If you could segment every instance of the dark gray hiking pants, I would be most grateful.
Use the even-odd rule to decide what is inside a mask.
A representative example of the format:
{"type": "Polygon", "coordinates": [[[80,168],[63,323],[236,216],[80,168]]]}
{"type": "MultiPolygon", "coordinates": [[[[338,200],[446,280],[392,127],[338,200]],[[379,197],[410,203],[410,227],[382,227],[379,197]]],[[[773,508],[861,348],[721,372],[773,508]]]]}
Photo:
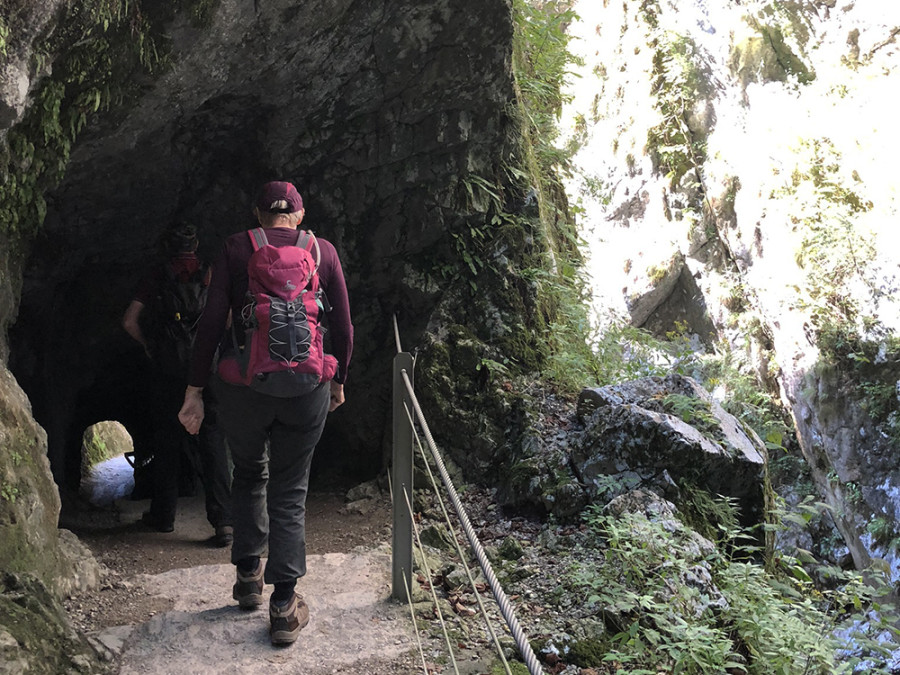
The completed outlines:
{"type": "Polygon", "coordinates": [[[152,488],[150,512],[161,523],[172,524],[175,520],[179,495],[184,487],[191,486],[194,470],[198,472],[203,485],[207,518],[213,528],[232,524],[230,486],[227,450],[221,429],[217,426],[218,406],[214,392],[208,388],[204,390],[205,417],[198,436],[190,438],[176,417],[184,399],[184,379],[171,376],[159,370],[154,375],[150,391],[153,397],[151,408],[154,412],[155,440],[154,458],[150,465],[152,472],[152,488]]]}
{"type": "Polygon", "coordinates": [[[251,556],[264,557],[268,547],[268,559],[263,580],[270,584],[293,581],[306,574],[305,517],[309,475],[314,450],[323,430],[330,402],[330,385],[324,382],[309,394],[292,398],[278,398],[258,393],[244,386],[226,384],[214,378],[215,391],[219,400],[219,423],[225,434],[233,460],[232,506],[234,534],[231,556],[232,563],[251,556]]]}

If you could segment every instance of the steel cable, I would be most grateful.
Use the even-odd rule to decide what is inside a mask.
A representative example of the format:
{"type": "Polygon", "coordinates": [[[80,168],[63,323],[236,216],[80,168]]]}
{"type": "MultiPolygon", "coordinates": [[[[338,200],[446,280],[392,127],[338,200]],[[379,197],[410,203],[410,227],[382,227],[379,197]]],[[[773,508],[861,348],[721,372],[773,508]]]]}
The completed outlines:
{"type": "Polygon", "coordinates": [[[415,614],[411,594],[411,590],[405,576],[404,577],[404,584],[406,591],[407,600],[411,615],[412,623],[420,656],[422,660],[423,671],[424,675],[429,675],[423,647],[419,634],[415,618],[415,614]]]}
{"type": "Polygon", "coordinates": [[[450,660],[453,665],[454,672],[459,675],[456,659],[453,651],[443,614],[441,611],[436,593],[434,589],[433,578],[426,559],[424,548],[419,535],[418,528],[415,523],[414,516],[408,493],[404,490],[404,495],[407,506],[413,525],[413,530],[415,534],[416,542],[422,554],[422,564],[428,580],[428,584],[448,651],[450,660]]]}
{"type": "Polygon", "coordinates": [[[409,408],[404,403],[404,408],[414,432],[414,436],[421,456],[445,520],[451,532],[451,538],[454,544],[461,563],[464,569],[488,631],[507,675],[512,675],[511,670],[487,612],[477,588],[465,555],[458,540],[456,532],[448,513],[443,499],[440,494],[437,483],[427,458],[409,408]]]}
{"type": "Polygon", "coordinates": [[[495,576],[482,546],[464,510],[441,457],[437,450],[431,433],[417,399],[407,372],[403,370],[401,375],[414,408],[434,461],[438,469],[468,540],[477,557],[480,566],[489,584],[497,602],[531,675],[540,675],[542,670],[538,660],[516,618],[510,602],[495,576]]]}
{"type": "Polygon", "coordinates": [[[402,351],[398,324],[396,314],[393,314],[393,328],[396,350],[398,354],[402,351]]]}
{"type": "Polygon", "coordinates": [[[397,323],[397,316],[398,315],[394,314],[394,344],[397,348],[397,352],[398,354],[404,350],[400,345],[400,327],[397,323]]]}

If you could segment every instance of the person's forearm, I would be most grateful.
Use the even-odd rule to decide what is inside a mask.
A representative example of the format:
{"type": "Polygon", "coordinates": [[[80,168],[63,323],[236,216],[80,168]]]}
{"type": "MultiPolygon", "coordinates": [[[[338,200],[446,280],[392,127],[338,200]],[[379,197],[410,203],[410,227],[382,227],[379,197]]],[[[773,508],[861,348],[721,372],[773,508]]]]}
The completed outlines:
{"type": "Polygon", "coordinates": [[[122,320],[122,327],[131,337],[146,349],[148,345],[142,333],[140,326],[140,316],[144,307],[143,303],[137,300],[133,300],[127,308],[122,320]]]}
{"type": "Polygon", "coordinates": [[[147,344],[145,339],[138,325],[131,324],[127,324],[123,323],[123,327],[130,337],[140,344],[146,348],[147,344]]]}

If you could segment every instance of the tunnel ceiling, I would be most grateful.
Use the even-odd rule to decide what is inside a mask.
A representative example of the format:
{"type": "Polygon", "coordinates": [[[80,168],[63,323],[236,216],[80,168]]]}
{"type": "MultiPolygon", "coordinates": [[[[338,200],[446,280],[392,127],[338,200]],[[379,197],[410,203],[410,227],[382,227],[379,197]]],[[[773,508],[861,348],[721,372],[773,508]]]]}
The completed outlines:
{"type": "Polygon", "coordinates": [[[10,332],[10,367],[32,401],[36,418],[48,430],[51,464],[59,482],[86,425],[102,419],[122,419],[133,432],[142,425],[139,353],[118,325],[137,279],[154,253],[158,232],[174,219],[189,219],[201,228],[201,253],[210,258],[227,235],[252,225],[250,208],[254,191],[263,180],[293,180],[304,195],[308,227],[337,244],[347,275],[356,330],[356,345],[346,404],[328,426],[321,453],[358,467],[378,465],[390,424],[390,359],[393,354],[392,313],[403,309],[405,326],[425,326],[438,299],[439,289],[423,290],[409,280],[408,261],[441,244],[449,222],[461,217],[460,180],[470,172],[485,172],[498,161],[508,123],[506,110],[513,93],[509,65],[512,27],[506,0],[350,1],[241,0],[221,3],[210,25],[200,27],[181,17],[169,27],[173,62],[165,72],[141,82],[142,96],[126,109],[114,109],[93,119],[77,141],[64,181],[47,198],[48,216],[27,263],[18,317],[10,332]]]}

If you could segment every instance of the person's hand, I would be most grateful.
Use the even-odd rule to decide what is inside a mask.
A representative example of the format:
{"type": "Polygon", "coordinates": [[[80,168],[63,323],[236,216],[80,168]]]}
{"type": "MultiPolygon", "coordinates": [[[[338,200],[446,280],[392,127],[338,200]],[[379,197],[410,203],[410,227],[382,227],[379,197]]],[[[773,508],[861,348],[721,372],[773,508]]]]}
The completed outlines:
{"type": "Polygon", "coordinates": [[[345,399],[344,396],[343,385],[333,380],[330,383],[330,401],[329,412],[333,411],[343,403],[345,399]]]}
{"type": "Polygon", "coordinates": [[[204,405],[202,397],[202,388],[189,386],[185,390],[184,404],[178,414],[178,418],[188,433],[192,435],[198,434],[204,417],[204,405]]]}

